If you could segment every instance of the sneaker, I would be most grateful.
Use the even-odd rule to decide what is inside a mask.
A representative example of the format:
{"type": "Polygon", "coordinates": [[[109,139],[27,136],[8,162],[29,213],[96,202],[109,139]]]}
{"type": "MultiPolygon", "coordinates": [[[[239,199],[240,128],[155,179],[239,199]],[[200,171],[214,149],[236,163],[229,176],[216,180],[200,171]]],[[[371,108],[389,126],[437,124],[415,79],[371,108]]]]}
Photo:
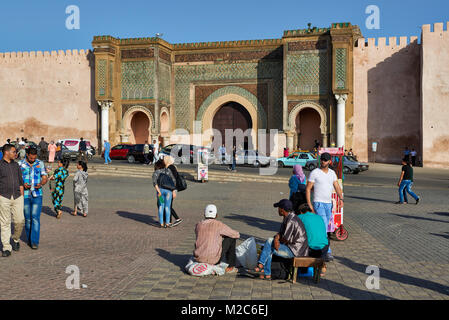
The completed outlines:
{"type": "Polygon", "coordinates": [[[420,201],[420,199],[419,197],[416,201],[416,204],[417,206],[420,201]]]}
{"type": "Polygon", "coordinates": [[[32,244],[31,247],[33,250],[37,250],[38,249],[38,245],[32,244]]]}
{"type": "Polygon", "coordinates": [[[395,204],[405,204],[403,202],[397,201],[399,202],[395,202],[395,204]]]}
{"type": "Polygon", "coordinates": [[[18,242],[12,241],[12,243],[11,243],[13,251],[19,251],[20,249],[20,243],[18,242]]]}
{"type": "Polygon", "coordinates": [[[2,257],[7,257],[11,256],[11,251],[7,250],[6,251],[2,251],[2,257]]]}
{"type": "Polygon", "coordinates": [[[183,220],[184,219],[179,219],[175,221],[172,225],[174,227],[180,224],[183,220]]]}
{"type": "Polygon", "coordinates": [[[325,258],[325,261],[328,262],[330,262],[334,260],[334,257],[329,253],[328,252],[325,258]]]}

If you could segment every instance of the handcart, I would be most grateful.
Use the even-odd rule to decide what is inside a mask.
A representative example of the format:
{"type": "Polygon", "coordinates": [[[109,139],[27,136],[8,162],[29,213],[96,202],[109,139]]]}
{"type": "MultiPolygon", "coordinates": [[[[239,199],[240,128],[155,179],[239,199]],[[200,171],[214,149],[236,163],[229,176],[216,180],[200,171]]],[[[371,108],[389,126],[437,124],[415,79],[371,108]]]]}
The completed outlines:
{"type": "MultiPolygon", "coordinates": [[[[343,208],[340,204],[340,199],[334,189],[333,191],[332,196],[332,204],[333,202],[332,213],[333,218],[330,222],[328,228],[328,232],[330,232],[334,240],[343,241],[348,238],[348,231],[344,228],[343,221],[343,208]]],[[[338,179],[338,182],[341,188],[343,194],[343,187],[344,175],[343,171],[344,165],[343,166],[344,156],[344,148],[320,148],[318,154],[318,163],[320,163],[320,157],[323,153],[328,152],[331,156],[331,163],[329,167],[335,171],[338,179]]]]}

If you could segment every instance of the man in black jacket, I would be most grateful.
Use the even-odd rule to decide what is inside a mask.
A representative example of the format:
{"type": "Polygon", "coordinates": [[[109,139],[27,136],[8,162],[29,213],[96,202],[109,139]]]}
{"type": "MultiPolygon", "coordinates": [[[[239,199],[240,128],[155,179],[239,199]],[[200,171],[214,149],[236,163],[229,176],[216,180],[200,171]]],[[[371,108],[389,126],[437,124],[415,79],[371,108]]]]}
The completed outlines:
{"type": "Polygon", "coordinates": [[[88,162],[87,151],[87,145],[83,138],[80,138],[79,149],[79,160],[82,160],[86,162],[86,163],[88,162]]]}

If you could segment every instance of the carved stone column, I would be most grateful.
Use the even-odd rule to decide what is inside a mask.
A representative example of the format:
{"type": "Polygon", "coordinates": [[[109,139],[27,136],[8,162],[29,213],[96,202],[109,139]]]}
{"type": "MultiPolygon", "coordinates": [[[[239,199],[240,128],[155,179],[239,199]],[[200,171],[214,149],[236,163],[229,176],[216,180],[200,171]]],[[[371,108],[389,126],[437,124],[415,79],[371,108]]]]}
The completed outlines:
{"type": "Polygon", "coordinates": [[[346,103],[348,96],[349,95],[345,94],[340,95],[336,94],[335,96],[337,101],[337,147],[344,147],[345,145],[345,136],[346,132],[345,127],[346,126],[345,121],[345,111],[346,103]]]}
{"type": "Polygon", "coordinates": [[[292,151],[294,150],[294,132],[287,132],[287,146],[291,152],[292,151]]]}
{"type": "Polygon", "coordinates": [[[109,140],[109,109],[112,107],[113,103],[112,101],[97,101],[99,106],[101,107],[101,141],[98,146],[103,146],[105,140],[109,140]]]}

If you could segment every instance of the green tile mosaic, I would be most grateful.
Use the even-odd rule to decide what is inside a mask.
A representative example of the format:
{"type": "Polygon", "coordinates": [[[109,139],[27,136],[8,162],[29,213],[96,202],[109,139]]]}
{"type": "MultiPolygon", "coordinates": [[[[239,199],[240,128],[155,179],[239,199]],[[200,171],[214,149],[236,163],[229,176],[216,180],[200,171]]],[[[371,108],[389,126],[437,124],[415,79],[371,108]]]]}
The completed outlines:
{"type": "Polygon", "coordinates": [[[170,103],[170,99],[171,77],[171,66],[162,62],[159,62],[159,81],[158,85],[159,91],[159,100],[160,100],[168,104],[170,103]]]}
{"type": "Polygon", "coordinates": [[[273,102],[275,110],[270,116],[272,120],[271,127],[275,128],[282,125],[282,107],[283,103],[282,90],[282,84],[283,70],[282,62],[266,61],[267,62],[233,63],[194,65],[178,65],[174,67],[175,77],[175,96],[176,124],[177,128],[185,128],[191,131],[189,94],[190,84],[195,81],[211,81],[236,80],[273,79],[273,102]]]}
{"type": "Polygon", "coordinates": [[[107,60],[105,59],[99,59],[97,65],[97,73],[98,81],[97,79],[98,89],[98,93],[101,97],[106,95],[106,88],[107,82],[106,78],[107,66],[107,60]]]}
{"type": "Polygon", "coordinates": [[[328,93],[329,65],[327,52],[320,52],[318,53],[312,53],[290,54],[287,57],[287,95],[301,95],[324,94],[328,93]]]}
{"type": "Polygon", "coordinates": [[[154,99],[154,78],[155,70],[154,61],[123,61],[122,64],[122,99],[154,99]]]}
{"type": "Polygon", "coordinates": [[[347,71],[347,49],[345,48],[337,48],[336,51],[335,79],[336,83],[335,84],[337,89],[346,89],[346,85],[347,81],[346,79],[347,71]]]}

